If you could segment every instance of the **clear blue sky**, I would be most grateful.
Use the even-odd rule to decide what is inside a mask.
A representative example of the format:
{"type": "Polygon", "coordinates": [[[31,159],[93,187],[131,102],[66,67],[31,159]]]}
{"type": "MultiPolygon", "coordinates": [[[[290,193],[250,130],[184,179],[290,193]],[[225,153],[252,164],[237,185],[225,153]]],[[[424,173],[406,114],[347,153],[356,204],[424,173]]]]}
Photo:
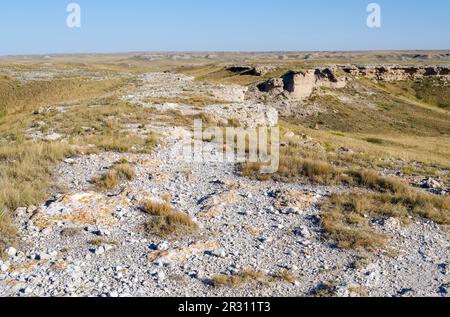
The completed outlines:
{"type": "Polygon", "coordinates": [[[93,52],[160,51],[257,51],[280,50],[352,50],[407,49],[450,49],[450,1],[446,0],[289,0],[74,0],[1,0],[0,5],[0,55],[93,52]],[[66,25],[66,5],[71,2],[80,3],[82,10],[82,29],[69,29],[66,25]],[[367,13],[366,8],[370,2],[378,2],[382,7],[382,29],[371,29],[366,26],[367,13]]]}

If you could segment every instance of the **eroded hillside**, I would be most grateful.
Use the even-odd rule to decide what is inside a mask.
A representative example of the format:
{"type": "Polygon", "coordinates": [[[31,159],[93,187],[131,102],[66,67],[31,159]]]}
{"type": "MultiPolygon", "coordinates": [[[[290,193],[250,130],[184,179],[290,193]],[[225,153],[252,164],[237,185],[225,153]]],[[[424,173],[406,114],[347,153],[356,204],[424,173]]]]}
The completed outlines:
{"type": "Polygon", "coordinates": [[[0,244],[0,296],[418,296],[448,296],[450,201],[450,133],[448,52],[377,52],[366,53],[156,54],[55,57],[1,60],[0,67],[0,244]],[[262,163],[218,160],[230,144],[213,137],[203,138],[202,161],[187,161],[182,151],[189,144],[194,120],[201,120],[204,128],[280,128],[280,168],[272,174],[261,173],[262,163]]]}

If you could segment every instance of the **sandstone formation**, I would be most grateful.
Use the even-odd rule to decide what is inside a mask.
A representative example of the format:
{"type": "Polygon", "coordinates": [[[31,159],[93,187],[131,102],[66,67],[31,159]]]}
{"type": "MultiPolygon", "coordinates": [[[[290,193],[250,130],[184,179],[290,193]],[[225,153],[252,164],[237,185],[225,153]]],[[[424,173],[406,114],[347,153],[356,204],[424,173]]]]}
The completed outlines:
{"type": "Polygon", "coordinates": [[[310,97],[314,90],[319,87],[324,87],[337,89],[344,88],[351,77],[361,77],[373,80],[390,82],[395,81],[418,80],[429,77],[450,78],[450,67],[438,66],[414,66],[416,67],[393,65],[378,66],[354,65],[342,65],[301,71],[290,71],[281,77],[270,79],[258,85],[260,91],[267,92],[273,95],[278,95],[286,91],[292,99],[301,100],[310,97]]]}
{"type": "Polygon", "coordinates": [[[339,67],[346,73],[355,76],[359,76],[380,81],[394,81],[417,80],[426,77],[436,76],[441,77],[450,77],[450,67],[430,66],[413,66],[415,67],[393,65],[391,66],[374,66],[352,65],[339,67]]]}
{"type": "Polygon", "coordinates": [[[268,92],[272,94],[279,94],[285,91],[289,92],[292,98],[301,100],[310,96],[316,87],[344,88],[347,82],[347,78],[337,76],[334,69],[330,68],[322,68],[318,69],[305,71],[290,71],[281,77],[282,78],[271,79],[257,86],[261,91],[268,92]]]}

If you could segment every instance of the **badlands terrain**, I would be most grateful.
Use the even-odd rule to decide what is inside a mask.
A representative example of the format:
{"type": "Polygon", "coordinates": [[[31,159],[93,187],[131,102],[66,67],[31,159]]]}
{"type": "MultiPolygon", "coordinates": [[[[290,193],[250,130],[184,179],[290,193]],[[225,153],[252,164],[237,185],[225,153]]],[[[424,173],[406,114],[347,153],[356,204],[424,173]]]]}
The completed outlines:
{"type": "Polygon", "coordinates": [[[97,297],[162,296],[329,296],[333,297],[400,296],[450,297],[450,51],[414,52],[150,53],[0,57],[0,296],[90,296],[97,297]],[[202,120],[204,127],[280,130],[279,170],[271,174],[261,173],[262,162],[235,162],[229,150],[227,160],[217,160],[230,146],[213,137],[202,139],[203,161],[187,160],[183,153],[196,120],[202,120]]]}

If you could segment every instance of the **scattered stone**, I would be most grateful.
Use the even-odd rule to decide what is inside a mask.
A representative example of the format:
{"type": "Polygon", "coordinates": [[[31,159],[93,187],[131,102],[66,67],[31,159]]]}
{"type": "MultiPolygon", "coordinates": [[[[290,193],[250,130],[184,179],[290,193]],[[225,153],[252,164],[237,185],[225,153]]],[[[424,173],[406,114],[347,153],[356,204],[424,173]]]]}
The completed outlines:
{"type": "Polygon", "coordinates": [[[3,263],[2,265],[1,263],[0,270],[3,272],[7,272],[9,270],[10,266],[10,264],[8,263],[3,263]]]}
{"type": "Polygon", "coordinates": [[[14,247],[10,247],[6,250],[6,254],[10,257],[15,257],[17,255],[17,251],[14,247]]]}
{"type": "Polygon", "coordinates": [[[427,178],[427,179],[422,180],[420,184],[420,187],[426,189],[441,189],[445,186],[441,182],[431,178],[427,178]]]}
{"type": "Polygon", "coordinates": [[[311,238],[311,234],[309,230],[306,226],[301,226],[294,229],[294,234],[301,237],[305,239],[309,239],[311,238]]]}

